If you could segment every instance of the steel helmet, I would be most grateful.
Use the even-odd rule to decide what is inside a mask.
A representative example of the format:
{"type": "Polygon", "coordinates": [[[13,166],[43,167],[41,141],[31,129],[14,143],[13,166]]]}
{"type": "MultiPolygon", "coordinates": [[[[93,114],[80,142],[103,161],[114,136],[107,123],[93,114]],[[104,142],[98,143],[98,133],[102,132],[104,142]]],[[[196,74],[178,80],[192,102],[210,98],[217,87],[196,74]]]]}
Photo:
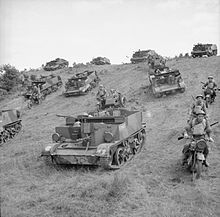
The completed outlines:
{"type": "Polygon", "coordinates": [[[196,99],[200,97],[203,99],[203,95],[202,94],[198,94],[196,97],[196,99]]]}
{"type": "Polygon", "coordinates": [[[100,89],[105,87],[101,84],[99,86],[100,89]]]}
{"type": "Polygon", "coordinates": [[[76,121],[74,124],[74,127],[80,127],[81,126],[81,122],[80,121],[76,121]]]}
{"type": "Polygon", "coordinates": [[[208,76],[208,79],[213,79],[213,76],[208,76]]]}

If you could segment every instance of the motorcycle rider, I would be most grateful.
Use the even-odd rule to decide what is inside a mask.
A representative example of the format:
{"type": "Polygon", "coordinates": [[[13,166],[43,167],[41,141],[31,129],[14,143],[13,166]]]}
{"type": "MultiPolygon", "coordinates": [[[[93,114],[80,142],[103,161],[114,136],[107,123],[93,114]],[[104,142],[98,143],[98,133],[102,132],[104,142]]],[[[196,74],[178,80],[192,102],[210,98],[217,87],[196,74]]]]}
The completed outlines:
{"type": "Polygon", "coordinates": [[[191,112],[189,121],[190,121],[195,118],[196,118],[197,114],[196,116],[196,113],[201,110],[205,112],[207,118],[207,109],[205,104],[203,100],[204,99],[202,94],[198,94],[196,97],[195,103],[194,101],[191,107],[191,112]]]}
{"type": "Polygon", "coordinates": [[[205,89],[204,92],[205,97],[210,90],[211,92],[211,97],[213,100],[214,102],[216,95],[216,93],[217,85],[214,80],[213,76],[208,76],[208,81],[203,85],[202,89],[205,89]]]}
{"type": "Polygon", "coordinates": [[[100,84],[99,87],[99,89],[96,95],[96,99],[101,102],[102,107],[104,107],[107,95],[107,91],[106,90],[102,84],[100,84]]]}
{"type": "MultiPolygon", "coordinates": [[[[196,112],[197,116],[197,117],[192,120],[188,123],[188,126],[186,126],[184,134],[184,138],[190,138],[189,134],[190,135],[196,140],[205,139],[205,135],[209,136],[208,137],[208,141],[213,142],[215,141],[210,137],[211,131],[211,129],[208,121],[205,117],[205,112],[201,110],[196,112]]],[[[186,144],[188,145],[185,145],[182,152],[183,152],[183,164],[187,162],[187,160],[190,155],[190,144],[186,144]]],[[[203,155],[204,153],[205,161],[203,162],[206,167],[208,167],[209,166],[207,160],[208,152],[209,154],[208,145],[204,150],[203,155]]]]}

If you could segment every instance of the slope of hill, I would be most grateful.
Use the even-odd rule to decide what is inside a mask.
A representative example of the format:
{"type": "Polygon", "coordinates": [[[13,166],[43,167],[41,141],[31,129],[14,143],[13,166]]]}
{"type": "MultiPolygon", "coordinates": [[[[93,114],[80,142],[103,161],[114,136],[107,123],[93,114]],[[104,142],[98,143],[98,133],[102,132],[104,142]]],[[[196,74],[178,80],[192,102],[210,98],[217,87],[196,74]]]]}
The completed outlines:
{"type": "MultiPolygon", "coordinates": [[[[108,88],[115,88],[125,94],[128,100],[128,107],[144,111],[144,117],[147,124],[147,136],[144,148],[134,159],[118,171],[105,171],[100,168],[82,167],[64,167],[56,166],[40,157],[41,149],[51,142],[51,136],[55,127],[65,121],[54,114],[78,114],[95,108],[95,97],[96,89],[87,95],[79,97],[64,98],[61,90],[48,96],[42,104],[27,111],[21,98],[5,101],[0,108],[19,107],[23,108],[23,130],[14,139],[1,146],[1,216],[33,217],[60,216],[67,217],[118,216],[122,217],[129,216],[149,216],[156,217],[160,216],[175,217],[194,216],[203,217],[220,216],[220,194],[219,190],[220,176],[220,126],[214,126],[213,131],[214,144],[209,144],[211,149],[209,158],[210,168],[204,172],[202,178],[194,184],[191,181],[191,175],[181,167],[180,161],[182,148],[186,141],[177,141],[178,136],[185,126],[189,108],[193,100],[191,96],[201,92],[201,81],[206,81],[209,74],[214,76],[217,83],[220,84],[219,68],[220,64],[220,57],[212,57],[208,58],[188,59],[167,62],[169,66],[180,69],[188,90],[182,94],[176,94],[158,99],[154,98],[149,88],[149,82],[147,78],[148,67],[143,64],[133,65],[127,64],[123,65],[93,66],[99,73],[103,84],[108,88]]],[[[216,101],[209,109],[210,122],[220,120],[220,98],[218,93],[216,101]]],[[[73,71],[57,71],[64,81],[77,70],[73,71]]]]}

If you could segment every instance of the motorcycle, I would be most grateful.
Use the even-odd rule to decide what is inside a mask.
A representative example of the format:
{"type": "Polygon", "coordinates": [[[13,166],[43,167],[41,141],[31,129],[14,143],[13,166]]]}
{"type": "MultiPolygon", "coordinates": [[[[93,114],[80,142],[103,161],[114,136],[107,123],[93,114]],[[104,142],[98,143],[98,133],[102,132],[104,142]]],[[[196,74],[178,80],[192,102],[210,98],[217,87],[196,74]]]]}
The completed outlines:
{"type": "Polygon", "coordinates": [[[207,109],[208,107],[208,106],[214,102],[213,91],[214,90],[208,89],[207,88],[204,94],[204,97],[206,105],[207,109]]]}
{"type": "MultiPolygon", "coordinates": [[[[186,161],[187,167],[192,173],[192,179],[193,181],[197,178],[198,180],[201,176],[203,166],[205,163],[205,157],[204,153],[205,149],[208,149],[207,140],[202,138],[203,139],[198,139],[192,138],[191,142],[190,143],[187,147],[188,156],[186,161]]],[[[182,152],[185,154],[186,154],[186,147],[184,147],[182,152]]]]}
{"type": "Polygon", "coordinates": [[[34,104],[40,104],[42,100],[43,99],[36,94],[32,94],[29,98],[28,103],[28,105],[27,105],[30,110],[34,104]]]}

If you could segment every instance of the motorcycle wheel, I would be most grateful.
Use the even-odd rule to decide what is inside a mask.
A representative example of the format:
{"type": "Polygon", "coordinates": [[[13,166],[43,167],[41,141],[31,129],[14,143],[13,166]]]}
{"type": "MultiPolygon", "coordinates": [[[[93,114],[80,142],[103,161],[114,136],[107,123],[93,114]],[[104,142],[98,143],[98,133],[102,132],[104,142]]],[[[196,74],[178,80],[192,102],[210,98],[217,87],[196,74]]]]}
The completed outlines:
{"type": "Polygon", "coordinates": [[[209,105],[208,100],[206,97],[205,104],[206,104],[206,108],[208,108],[208,103],[209,105]]]}
{"type": "Polygon", "coordinates": [[[196,167],[197,165],[196,171],[196,175],[197,173],[196,177],[198,180],[201,176],[202,168],[202,161],[201,160],[197,160],[197,164],[196,167]]]}
{"type": "Polygon", "coordinates": [[[28,106],[27,104],[28,109],[31,109],[33,105],[32,102],[28,102],[28,106]]]}

